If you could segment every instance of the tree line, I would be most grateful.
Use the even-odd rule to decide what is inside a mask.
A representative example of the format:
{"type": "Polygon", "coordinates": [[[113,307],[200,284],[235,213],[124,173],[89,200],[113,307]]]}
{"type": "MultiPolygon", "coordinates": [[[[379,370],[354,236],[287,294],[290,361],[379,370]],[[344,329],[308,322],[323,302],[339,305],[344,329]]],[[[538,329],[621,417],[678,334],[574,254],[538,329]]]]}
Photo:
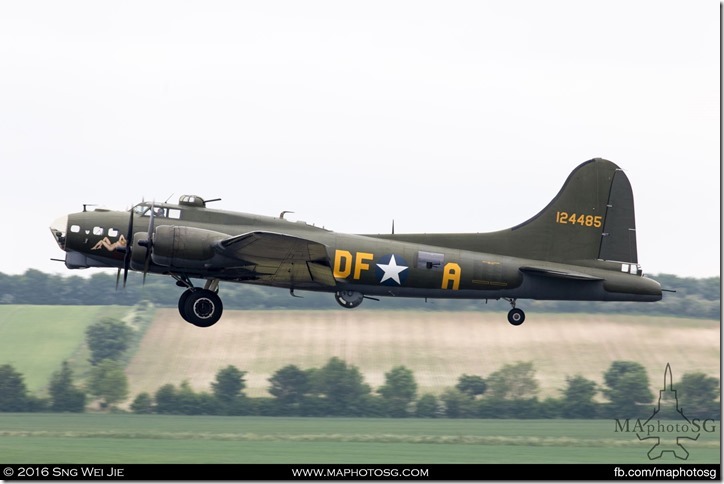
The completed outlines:
{"type": "MultiPolygon", "coordinates": [[[[144,300],[152,301],[156,306],[173,307],[177,305],[181,290],[170,277],[149,275],[144,284],[141,275],[135,272],[129,273],[126,287],[117,287],[116,273],[96,273],[87,278],[76,276],[64,277],[30,269],[21,275],[9,275],[0,273],[0,304],[83,305],[135,305],[144,300]]],[[[526,308],[539,312],[593,312],[661,315],[715,319],[720,318],[720,277],[704,278],[684,278],[667,274],[660,274],[653,277],[661,283],[663,288],[677,292],[666,292],[662,301],[654,303],[617,302],[535,301],[526,301],[526,308]]],[[[220,294],[227,309],[339,309],[329,293],[297,292],[302,298],[289,297],[288,293],[282,289],[245,284],[221,284],[220,294]]],[[[507,303],[495,304],[486,304],[484,300],[430,300],[426,303],[419,299],[395,298],[383,298],[378,302],[365,305],[366,309],[402,309],[498,311],[509,309],[507,303]]]]}
{"type": "MultiPolygon", "coordinates": [[[[385,373],[385,383],[375,390],[367,384],[359,368],[333,356],[323,367],[303,369],[295,365],[288,365],[278,370],[269,378],[268,397],[248,397],[245,393],[247,373],[230,364],[217,372],[210,391],[195,391],[186,380],[178,385],[167,383],[152,393],[144,392],[136,395],[129,407],[131,412],[143,414],[333,417],[452,418],[533,419],[567,418],[578,419],[614,418],[649,418],[658,404],[650,390],[648,376],[642,364],[631,361],[614,361],[603,374],[603,386],[580,375],[569,376],[559,398],[550,397],[540,400],[533,362],[522,361],[506,364],[486,377],[462,374],[457,382],[439,395],[428,393],[419,394],[414,372],[405,366],[396,366],[385,373]],[[607,401],[599,401],[599,394],[607,401]]],[[[9,364],[0,366],[0,412],[82,412],[87,409],[88,395],[101,399],[101,407],[111,411],[121,411],[115,406],[128,398],[128,387],[125,374],[108,358],[101,360],[85,386],[77,385],[66,361],[50,379],[48,398],[30,395],[25,387],[22,375],[9,364]]],[[[677,390],[679,408],[684,410],[687,418],[720,419],[719,380],[698,372],[685,374],[672,386],[677,390]]],[[[675,409],[669,401],[657,418],[673,417],[675,409]]]]}

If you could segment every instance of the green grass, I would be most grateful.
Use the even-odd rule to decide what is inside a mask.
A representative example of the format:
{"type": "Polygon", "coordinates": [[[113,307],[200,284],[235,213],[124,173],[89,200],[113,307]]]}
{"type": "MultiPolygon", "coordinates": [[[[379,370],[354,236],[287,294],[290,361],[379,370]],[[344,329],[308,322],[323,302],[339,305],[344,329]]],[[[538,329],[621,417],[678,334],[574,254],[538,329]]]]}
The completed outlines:
{"type": "Polygon", "coordinates": [[[43,393],[52,374],[59,369],[63,360],[69,360],[74,368],[83,368],[88,350],[84,348],[85,338],[85,331],[88,326],[104,317],[122,318],[130,308],[113,306],[62,306],[0,305],[0,364],[10,364],[23,375],[26,386],[31,393],[43,393]]]}
{"type": "MultiPolygon", "coordinates": [[[[652,444],[639,441],[634,434],[616,433],[614,421],[604,420],[351,419],[156,416],[83,414],[0,414],[0,461],[4,463],[100,463],[113,464],[170,463],[338,463],[400,464],[410,463],[650,463],[647,454],[652,444]]],[[[719,421],[715,433],[702,432],[698,441],[685,444],[690,456],[686,463],[720,463],[719,421]]],[[[672,456],[665,455],[658,463],[681,463],[672,456]]]]}

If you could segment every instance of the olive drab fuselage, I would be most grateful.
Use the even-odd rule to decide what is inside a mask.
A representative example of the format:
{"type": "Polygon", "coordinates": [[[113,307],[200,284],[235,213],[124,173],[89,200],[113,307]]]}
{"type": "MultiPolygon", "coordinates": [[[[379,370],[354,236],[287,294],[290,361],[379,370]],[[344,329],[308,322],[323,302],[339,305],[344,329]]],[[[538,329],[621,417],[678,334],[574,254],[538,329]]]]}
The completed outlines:
{"type": "Polygon", "coordinates": [[[555,199],[536,216],[519,225],[499,232],[474,234],[343,234],[280,217],[272,217],[211,209],[201,197],[184,195],[177,204],[144,202],[129,211],[85,210],[59,219],[50,227],[60,247],[66,251],[65,263],[68,268],[113,267],[126,275],[129,270],[170,275],[187,288],[179,301],[179,311],[186,320],[199,326],[210,326],[221,316],[221,302],[216,293],[220,281],[260,284],[296,290],[330,291],[344,308],[356,307],[369,296],[478,299],[505,299],[511,302],[510,323],[521,324],[525,314],[514,305],[517,299],[621,301],[660,301],[661,285],[644,276],[638,263],[632,190],[625,174],[612,162],[595,158],[575,168],[555,199]],[[192,284],[193,278],[207,281],[203,289],[192,284]]]}

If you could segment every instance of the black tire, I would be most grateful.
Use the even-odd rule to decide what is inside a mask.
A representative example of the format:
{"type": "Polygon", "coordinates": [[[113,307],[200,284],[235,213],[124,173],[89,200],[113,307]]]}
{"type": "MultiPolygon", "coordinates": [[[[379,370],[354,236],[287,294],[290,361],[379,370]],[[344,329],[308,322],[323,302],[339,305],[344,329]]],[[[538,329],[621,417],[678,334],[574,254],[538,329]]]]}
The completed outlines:
{"type": "Polygon", "coordinates": [[[178,309],[180,314],[185,321],[190,322],[186,316],[185,305],[190,295],[194,290],[190,288],[184,291],[181,295],[178,302],[178,309]]]}
{"type": "Polygon", "coordinates": [[[518,326],[522,324],[525,320],[525,315],[524,311],[518,308],[514,308],[509,311],[508,316],[508,320],[511,325],[518,326]]]}
{"type": "Polygon", "coordinates": [[[186,298],[184,305],[184,312],[182,315],[187,321],[199,327],[209,327],[216,323],[221,317],[223,310],[223,306],[220,298],[215,292],[205,289],[198,289],[190,292],[186,298]]]}

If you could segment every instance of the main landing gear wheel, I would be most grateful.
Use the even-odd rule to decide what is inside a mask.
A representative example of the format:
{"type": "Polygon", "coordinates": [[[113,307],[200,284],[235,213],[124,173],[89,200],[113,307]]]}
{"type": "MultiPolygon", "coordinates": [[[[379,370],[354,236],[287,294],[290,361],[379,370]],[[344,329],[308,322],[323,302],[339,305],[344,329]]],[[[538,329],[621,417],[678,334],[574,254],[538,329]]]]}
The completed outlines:
{"type": "Polygon", "coordinates": [[[343,307],[349,309],[355,308],[361,304],[364,299],[364,295],[362,293],[355,291],[337,291],[335,294],[335,301],[343,307]]]}
{"type": "Polygon", "coordinates": [[[187,289],[181,296],[179,300],[179,311],[182,317],[187,321],[199,327],[209,327],[219,321],[223,311],[223,306],[220,298],[216,292],[206,289],[187,289]]]}
{"type": "Polygon", "coordinates": [[[190,295],[194,290],[194,288],[190,288],[186,290],[181,294],[181,295],[178,302],[178,309],[180,314],[184,319],[188,321],[186,318],[185,308],[185,304],[188,299],[190,295]]]}
{"type": "Polygon", "coordinates": [[[524,311],[518,308],[512,308],[509,312],[507,317],[510,324],[517,326],[523,323],[525,319],[525,315],[524,311]]]}

